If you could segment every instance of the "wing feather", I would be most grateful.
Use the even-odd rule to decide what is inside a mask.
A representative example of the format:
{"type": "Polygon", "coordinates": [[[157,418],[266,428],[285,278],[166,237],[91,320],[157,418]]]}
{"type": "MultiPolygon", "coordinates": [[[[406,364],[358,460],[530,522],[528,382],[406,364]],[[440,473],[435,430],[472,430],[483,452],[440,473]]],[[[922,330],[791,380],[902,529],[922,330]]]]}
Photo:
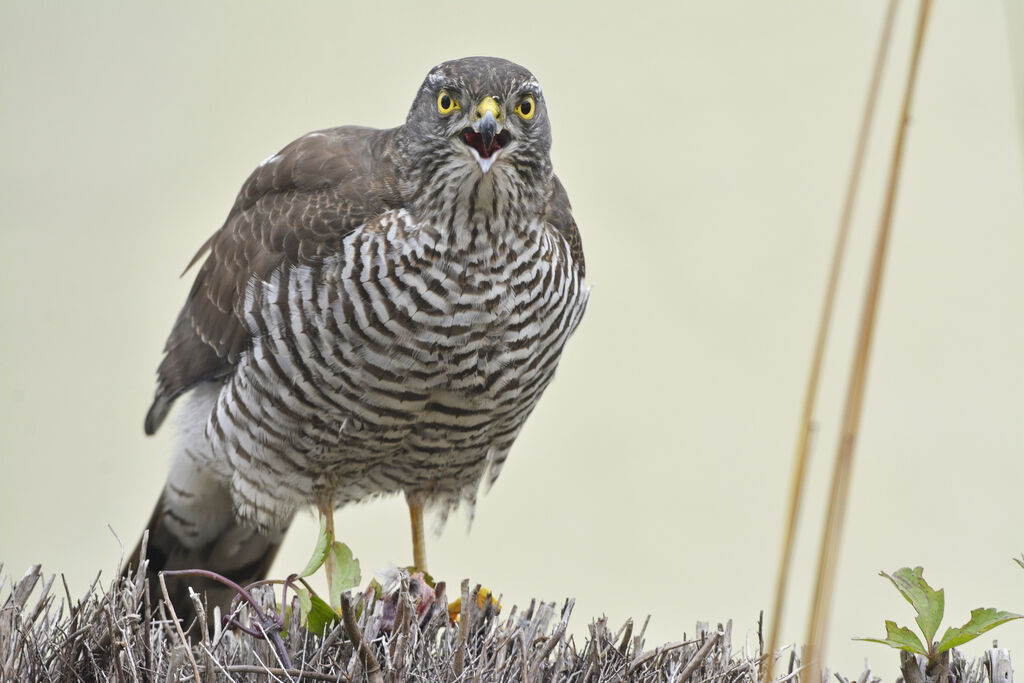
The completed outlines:
{"type": "Polygon", "coordinates": [[[342,239],[369,219],[401,204],[395,160],[398,129],[382,130],[357,127],[343,127],[314,132],[297,139],[258,167],[243,185],[224,225],[201,247],[185,271],[202,261],[189,295],[165,345],[165,355],[159,367],[157,393],[144,421],[147,435],[156,432],[177,397],[199,383],[228,375],[241,354],[252,347],[252,339],[241,316],[246,289],[252,280],[267,279],[277,267],[313,263],[339,249],[342,239]]]}
{"type": "Polygon", "coordinates": [[[553,227],[568,243],[571,255],[581,277],[585,277],[585,262],[581,234],[571,212],[571,207],[566,190],[556,175],[552,177],[552,194],[546,206],[544,217],[547,223],[553,227]]]}

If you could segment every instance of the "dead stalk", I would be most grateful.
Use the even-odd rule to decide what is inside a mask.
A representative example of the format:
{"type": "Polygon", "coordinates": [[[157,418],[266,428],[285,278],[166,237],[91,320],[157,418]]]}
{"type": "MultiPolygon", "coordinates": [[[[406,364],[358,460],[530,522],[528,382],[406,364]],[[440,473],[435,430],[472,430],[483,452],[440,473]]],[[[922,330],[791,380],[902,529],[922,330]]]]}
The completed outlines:
{"type": "Polygon", "coordinates": [[[837,286],[843,263],[847,238],[861,178],[863,163],[872,126],[882,74],[889,50],[897,0],[890,0],[878,44],[868,92],[866,97],[831,262],[829,277],[819,319],[818,330],[805,392],[805,397],[794,459],[788,510],[769,632],[770,636],[765,681],[773,679],[775,656],[777,650],[795,537],[795,532],[801,504],[821,368],[829,331],[837,286]]]}
{"type": "Polygon", "coordinates": [[[199,668],[194,658],[189,641],[186,639],[179,620],[175,612],[172,601],[170,600],[166,586],[164,572],[159,572],[159,579],[166,607],[169,611],[174,626],[181,641],[182,647],[191,665],[197,682],[202,680],[200,676],[199,668]]]}
{"type": "Polygon", "coordinates": [[[821,683],[821,651],[825,640],[828,615],[834,583],[839,546],[849,491],[854,447],[859,428],[874,326],[894,208],[910,110],[931,0],[921,1],[910,64],[901,107],[901,114],[891,162],[887,186],[858,333],[855,353],[846,398],[840,441],[837,451],[832,488],[824,530],[805,658],[810,683],[821,683]]]}

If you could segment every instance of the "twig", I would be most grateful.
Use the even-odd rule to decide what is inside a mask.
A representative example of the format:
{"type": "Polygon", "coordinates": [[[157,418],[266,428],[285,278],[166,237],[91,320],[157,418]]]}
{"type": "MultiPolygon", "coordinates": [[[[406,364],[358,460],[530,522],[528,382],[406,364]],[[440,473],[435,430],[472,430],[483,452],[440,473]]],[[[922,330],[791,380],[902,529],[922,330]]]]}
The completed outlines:
{"type": "Polygon", "coordinates": [[[901,667],[900,669],[906,683],[925,683],[925,678],[921,671],[920,666],[914,654],[904,651],[900,651],[900,659],[901,667]]]}
{"type": "Polygon", "coordinates": [[[529,683],[530,679],[527,653],[528,647],[526,641],[526,635],[524,632],[520,632],[519,637],[516,639],[519,645],[521,655],[521,664],[520,669],[521,679],[521,683],[529,683]]]}
{"type": "MultiPolygon", "coordinates": [[[[143,632],[145,635],[144,648],[145,646],[145,659],[148,672],[154,671],[153,658],[152,632],[151,627],[151,609],[150,580],[148,573],[144,573],[143,584],[143,632]]],[[[143,540],[144,545],[148,536],[148,530],[144,533],[143,540]]],[[[140,567],[139,571],[143,571],[140,567]]]]}
{"type": "Polygon", "coordinates": [[[780,677],[777,681],[774,681],[774,683],[788,683],[788,681],[798,678],[804,669],[805,668],[801,666],[791,671],[784,676],[780,677]]]}
{"type": "Polygon", "coordinates": [[[460,619],[458,637],[458,642],[456,651],[454,664],[455,674],[457,678],[461,676],[463,672],[466,652],[466,642],[468,637],[469,623],[471,617],[470,612],[469,579],[463,579],[461,586],[460,619]]]}
{"type": "Polygon", "coordinates": [[[229,673],[240,673],[267,674],[279,676],[287,676],[295,678],[305,678],[309,679],[335,682],[339,680],[339,675],[331,675],[311,671],[288,668],[280,668],[250,665],[228,665],[219,667],[223,671],[229,673]]]}
{"type": "MultiPolygon", "coordinates": [[[[164,679],[165,683],[169,683],[173,682],[177,683],[181,680],[177,672],[184,657],[184,653],[182,648],[174,648],[169,656],[168,663],[168,668],[164,679]]],[[[196,680],[200,680],[197,675],[196,680]]]]}
{"type": "Polygon", "coordinates": [[[378,661],[360,633],[348,595],[342,593],[341,598],[342,617],[348,635],[354,647],[359,653],[362,665],[369,681],[373,683],[383,683],[383,678],[378,661]]]}
{"type": "Polygon", "coordinates": [[[627,673],[632,674],[645,664],[665,653],[681,647],[694,641],[678,641],[672,643],[666,644],[648,652],[634,659],[629,668],[627,673]]]}
{"type": "Polygon", "coordinates": [[[677,683],[686,683],[699,666],[718,642],[722,635],[722,631],[715,631],[700,648],[693,657],[686,665],[677,679],[677,683]]]}
{"type": "Polygon", "coordinates": [[[846,397],[840,442],[837,451],[832,488],[823,536],[807,644],[806,665],[809,671],[809,683],[819,683],[821,676],[820,652],[825,640],[827,618],[833,590],[838,553],[849,490],[855,441],[858,433],[866,381],[867,370],[897,189],[910,110],[930,7],[931,0],[921,1],[910,66],[903,95],[900,120],[890,167],[887,189],[878,231],[868,284],[862,310],[855,353],[846,397]]]}
{"type": "Polygon", "coordinates": [[[890,0],[878,45],[869,87],[863,111],[832,258],[829,277],[820,315],[816,341],[806,388],[802,415],[795,452],[788,509],[771,619],[769,646],[764,674],[764,681],[770,681],[774,674],[775,653],[778,645],[798,519],[803,493],[819,381],[847,239],[857,195],[884,67],[889,49],[897,4],[897,0],[890,0]]]}
{"type": "Polygon", "coordinates": [[[197,619],[200,629],[202,642],[204,665],[204,670],[209,671],[213,670],[213,662],[210,644],[210,638],[206,612],[200,595],[190,588],[189,593],[197,614],[197,619]]]}
{"type": "Polygon", "coordinates": [[[625,656],[628,650],[628,649],[632,635],[633,627],[633,623],[632,619],[628,619],[622,630],[621,639],[619,639],[618,634],[617,633],[616,640],[620,640],[620,644],[618,650],[620,655],[625,656]]]}
{"type": "Polygon", "coordinates": [[[336,642],[340,635],[345,629],[345,625],[342,623],[336,626],[327,636],[323,641],[312,664],[317,665],[321,661],[324,654],[336,642]]]}
{"type": "Polygon", "coordinates": [[[185,636],[180,623],[168,594],[164,577],[165,572],[160,572],[159,577],[161,588],[166,605],[169,611],[176,630],[181,640],[183,648],[192,667],[197,682],[201,681],[199,668],[193,656],[190,645],[185,636]]]}
{"type": "MultiPolygon", "coordinates": [[[[534,662],[530,670],[530,680],[539,680],[539,669],[553,650],[562,640],[567,629],[568,622],[574,607],[575,599],[568,599],[563,610],[561,620],[558,625],[541,650],[534,659],[534,662]]],[[[628,625],[627,634],[623,639],[623,646],[628,645],[629,634],[632,632],[632,620],[628,620],[628,625]]]]}
{"type": "Polygon", "coordinates": [[[634,637],[634,655],[641,653],[644,645],[644,638],[651,616],[649,613],[645,618],[645,619],[640,631],[639,635],[634,637]]]}
{"type": "Polygon", "coordinates": [[[288,653],[280,636],[280,629],[274,621],[266,625],[262,623],[258,624],[261,630],[263,638],[271,645],[281,667],[288,669],[292,668],[292,664],[288,653]]]}

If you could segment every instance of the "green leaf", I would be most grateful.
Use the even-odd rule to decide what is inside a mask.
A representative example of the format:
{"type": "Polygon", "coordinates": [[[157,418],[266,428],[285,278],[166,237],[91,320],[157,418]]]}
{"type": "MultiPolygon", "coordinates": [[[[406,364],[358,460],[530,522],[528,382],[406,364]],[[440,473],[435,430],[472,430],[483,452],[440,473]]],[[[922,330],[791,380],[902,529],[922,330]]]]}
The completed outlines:
{"type": "Polygon", "coordinates": [[[326,527],[326,517],[320,516],[320,531],[314,551],[305,568],[299,575],[299,577],[308,577],[317,571],[325,562],[329,550],[330,542],[334,539],[329,539],[326,527]]]}
{"type": "Polygon", "coordinates": [[[287,638],[289,630],[291,623],[292,611],[291,607],[287,606],[283,606],[284,614],[284,626],[281,632],[283,637],[287,638]]]}
{"type": "Polygon", "coordinates": [[[300,608],[300,620],[305,622],[312,610],[312,603],[309,590],[302,586],[296,586],[295,591],[299,600],[300,608]]]}
{"type": "Polygon", "coordinates": [[[417,568],[413,564],[405,567],[406,571],[409,573],[410,577],[417,573],[422,574],[425,583],[432,589],[436,587],[436,580],[427,572],[417,568]]]}
{"type": "Polygon", "coordinates": [[[338,620],[338,615],[330,606],[314,593],[309,595],[310,601],[310,609],[306,617],[306,627],[308,631],[322,637],[326,634],[328,628],[338,620]]]}
{"type": "Polygon", "coordinates": [[[960,628],[948,628],[940,641],[936,652],[940,653],[957,646],[961,645],[1002,624],[1012,620],[1024,618],[1024,615],[1003,611],[998,611],[993,608],[979,608],[971,611],[971,619],[960,628]]]}
{"type": "Polygon", "coordinates": [[[927,653],[924,646],[916,634],[906,627],[900,627],[892,621],[886,620],[887,637],[885,639],[865,638],[854,638],[857,640],[880,643],[898,649],[921,655],[926,655],[927,653]]]}
{"type": "Polygon", "coordinates": [[[944,610],[944,593],[941,589],[937,591],[931,588],[923,577],[923,570],[920,566],[912,570],[908,568],[902,568],[890,575],[883,572],[880,574],[889,579],[904,597],[912,606],[918,614],[916,621],[924,636],[929,649],[942,619],[944,610]]]}
{"type": "Polygon", "coordinates": [[[328,583],[330,590],[330,605],[336,610],[340,609],[340,597],[343,592],[355,586],[359,583],[361,575],[359,562],[354,558],[350,549],[343,543],[335,541],[331,547],[330,551],[332,555],[331,572],[328,583]]]}

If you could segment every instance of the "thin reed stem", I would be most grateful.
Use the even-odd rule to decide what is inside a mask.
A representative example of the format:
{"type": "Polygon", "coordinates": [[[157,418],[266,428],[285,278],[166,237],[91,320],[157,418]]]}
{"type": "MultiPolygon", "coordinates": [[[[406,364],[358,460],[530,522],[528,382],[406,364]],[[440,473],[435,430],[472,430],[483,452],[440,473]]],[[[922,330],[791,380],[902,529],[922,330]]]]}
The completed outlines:
{"type": "Polygon", "coordinates": [[[833,253],[826,290],[820,314],[816,340],[806,388],[802,414],[794,457],[789,504],[776,585],[774,605],[771,613],[770,636],[764,680],[772,680],[776,653],[779,644],[780,632],[795,539],[795,534],[802,498],[821,368],[831,322],[835,296],[844,258],[848,232],[857,196],[885,63],[888,55],[897,4],[897,0],[890,0],[882,28],[863,111],[833,253]]]}
{"type": "Polygon", "coordinates": [[[909,70],[903,96],[898,130],[891,162],[887,186],[858,333],[856,346],[846,398],[842,428],[837,453],[830,500],[824,529],[805,657],[810,683],[821,683],[822,651],[825,641],[841,536],[848,499],[854,449],[862,411],[868,365],[882,279],[900,173],[910,109],[916,82],[931,0],[921,0],[909,70]]]}

